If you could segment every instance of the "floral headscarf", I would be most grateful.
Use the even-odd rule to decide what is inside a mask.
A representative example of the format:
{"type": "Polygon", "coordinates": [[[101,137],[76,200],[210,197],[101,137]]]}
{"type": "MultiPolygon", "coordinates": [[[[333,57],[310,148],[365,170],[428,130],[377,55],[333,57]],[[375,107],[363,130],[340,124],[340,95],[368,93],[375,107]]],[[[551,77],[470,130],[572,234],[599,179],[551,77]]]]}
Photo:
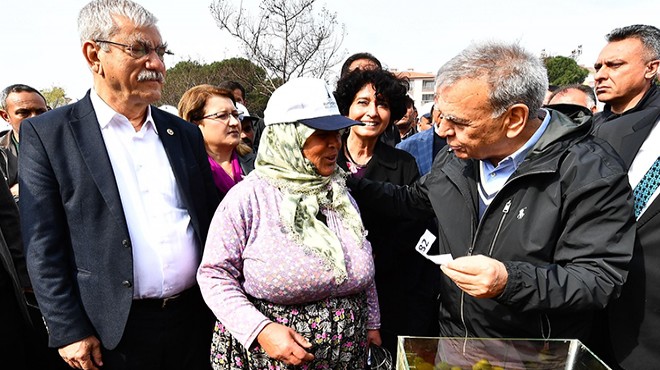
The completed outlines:
{"type": "Polygon", "coordinates": [[[363,245],[365,240],[365,231],[358,212],[349,199],[345,183],[345,173],[338,167],[331,176],[322,176],[318,174],[313,163],[303,156],[302,149],[305,142],[316,130],[300,123],[284,123],[267,126],[261,137],[259,149],[255,163],[255,171],[281,191],[284,197],[281,207],[281,220],[296,240],[300,242],[309,250],[322,258],[333,270],[338,283],[345,281],[347,277],[346,267],[343,250],[337,235],[316,217],[321,207],[335,209],[359,246],[363,245]]]}

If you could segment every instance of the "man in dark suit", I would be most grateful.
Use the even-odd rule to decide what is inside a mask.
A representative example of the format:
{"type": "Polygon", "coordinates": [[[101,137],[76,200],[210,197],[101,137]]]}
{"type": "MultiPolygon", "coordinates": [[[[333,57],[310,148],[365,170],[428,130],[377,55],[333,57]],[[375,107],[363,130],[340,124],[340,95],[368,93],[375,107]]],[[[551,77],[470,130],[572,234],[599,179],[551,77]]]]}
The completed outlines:
{"type": "Polygon", "coordinates": [[[165,71],[164,55],[169,53],[156,26],[156,18],[141,6],[127,0],[94,0],[81,9],[78,21],[82,50],[93,76],[93,89],[79,102],[24,121],[21,127],[21,152],[19,163],[21,197],[20,208],[28,269],[38,301],[49,330],[49,342],[72,368],[87,369],[208,369],[213,317],[201,298],[195,277],[210,221],[218,201],[200,131],[195,126],[149,105],[160,98],[165,71]]]}
{"type": "Polygon", "coordinates": [[[619,153],[626,165],[631,186],[634,190],[637,237],[626,283],[623,288],[621,296],[608,306],[609,341],[599,352],[604,357],[613,356],[609,360],[612,366],[630,369],[652,368],[660,365],[660,291],[657,286],[660,281],[660,206],[658,183],[660,179],[660,126],[660,92],[654,82],[657,75],[660,62],[660,29],[645,25],[634,25],[616,29],[606,36],[608,43],[602,50],[596,63],[595,89],[600,101],[606,103],[604,111],[596,115],[595,120],[600,123],[595,130],[595,135],[608,141],[619,153]]]}

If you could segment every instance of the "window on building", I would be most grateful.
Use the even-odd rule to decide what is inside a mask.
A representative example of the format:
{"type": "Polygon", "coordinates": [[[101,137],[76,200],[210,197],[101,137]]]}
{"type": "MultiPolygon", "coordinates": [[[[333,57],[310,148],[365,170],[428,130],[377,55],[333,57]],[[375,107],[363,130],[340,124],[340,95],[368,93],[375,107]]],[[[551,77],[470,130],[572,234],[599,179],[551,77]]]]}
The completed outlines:
{"type": "Polygon", "coordinates": [[[422,94],[422,105],[423,105],[430,102],[434,101],[434,94],[422,94]]]}
{"type": "Polygon", "coordinates": [[[422,90],[425,91],[433,91],[435,87],[435,85],[434,80],[423,80],[422,90]]]}

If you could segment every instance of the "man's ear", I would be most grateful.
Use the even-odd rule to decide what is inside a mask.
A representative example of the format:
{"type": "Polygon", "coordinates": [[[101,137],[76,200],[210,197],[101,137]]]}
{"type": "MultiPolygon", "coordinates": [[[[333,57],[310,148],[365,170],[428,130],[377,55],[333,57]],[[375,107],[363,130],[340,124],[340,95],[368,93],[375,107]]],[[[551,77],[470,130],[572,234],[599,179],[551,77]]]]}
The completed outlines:
{"type": "Polygon", "coordinates": [[[506,133],[507,137],[511,139],[517,137],[524,129],[527,123],[529,115],[529,108],[524,104],[519,103],[513,105],[509,107],[506,113],[505,123],[506,127],[506,133]]]}
{"type": "Polygon", "coordinates": [[[645,78],[651,80],[655,79],[658,74],[660,64],[660,60],[656,60],[649,62],[646,67],[645,78]]]}
{"type": "Polygon", "coordinates": [[[99,58],[99,49],[97,48],[97,44],[89,40],[83,44],[82,49],[83,54],[88,65],[92,72],[102,75],[103,74],[103,70],[101,62],[99,58]]]}
{"type": "Polygon", "coordinates": [[[8,113],[4,110],[0,109],[0,116],[4,121],[9,122],[9,118],[8,113]]]}

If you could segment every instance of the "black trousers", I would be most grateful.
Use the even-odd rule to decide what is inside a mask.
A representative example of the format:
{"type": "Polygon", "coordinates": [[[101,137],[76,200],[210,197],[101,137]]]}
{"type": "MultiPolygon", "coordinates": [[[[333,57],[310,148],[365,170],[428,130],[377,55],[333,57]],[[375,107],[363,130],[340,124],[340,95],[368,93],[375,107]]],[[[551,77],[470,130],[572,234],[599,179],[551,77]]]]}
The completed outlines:
{"type": "Polygon", "coordinates": [[[180,297],[170,300],[151,299],[134,301],[130,311],[124,334],[118,346],[112,350],[102,349],[103,370],[185,370],[210,370],[210,346],[215,318],[203,300],[197,286],[182,293],[180,297]]]}

